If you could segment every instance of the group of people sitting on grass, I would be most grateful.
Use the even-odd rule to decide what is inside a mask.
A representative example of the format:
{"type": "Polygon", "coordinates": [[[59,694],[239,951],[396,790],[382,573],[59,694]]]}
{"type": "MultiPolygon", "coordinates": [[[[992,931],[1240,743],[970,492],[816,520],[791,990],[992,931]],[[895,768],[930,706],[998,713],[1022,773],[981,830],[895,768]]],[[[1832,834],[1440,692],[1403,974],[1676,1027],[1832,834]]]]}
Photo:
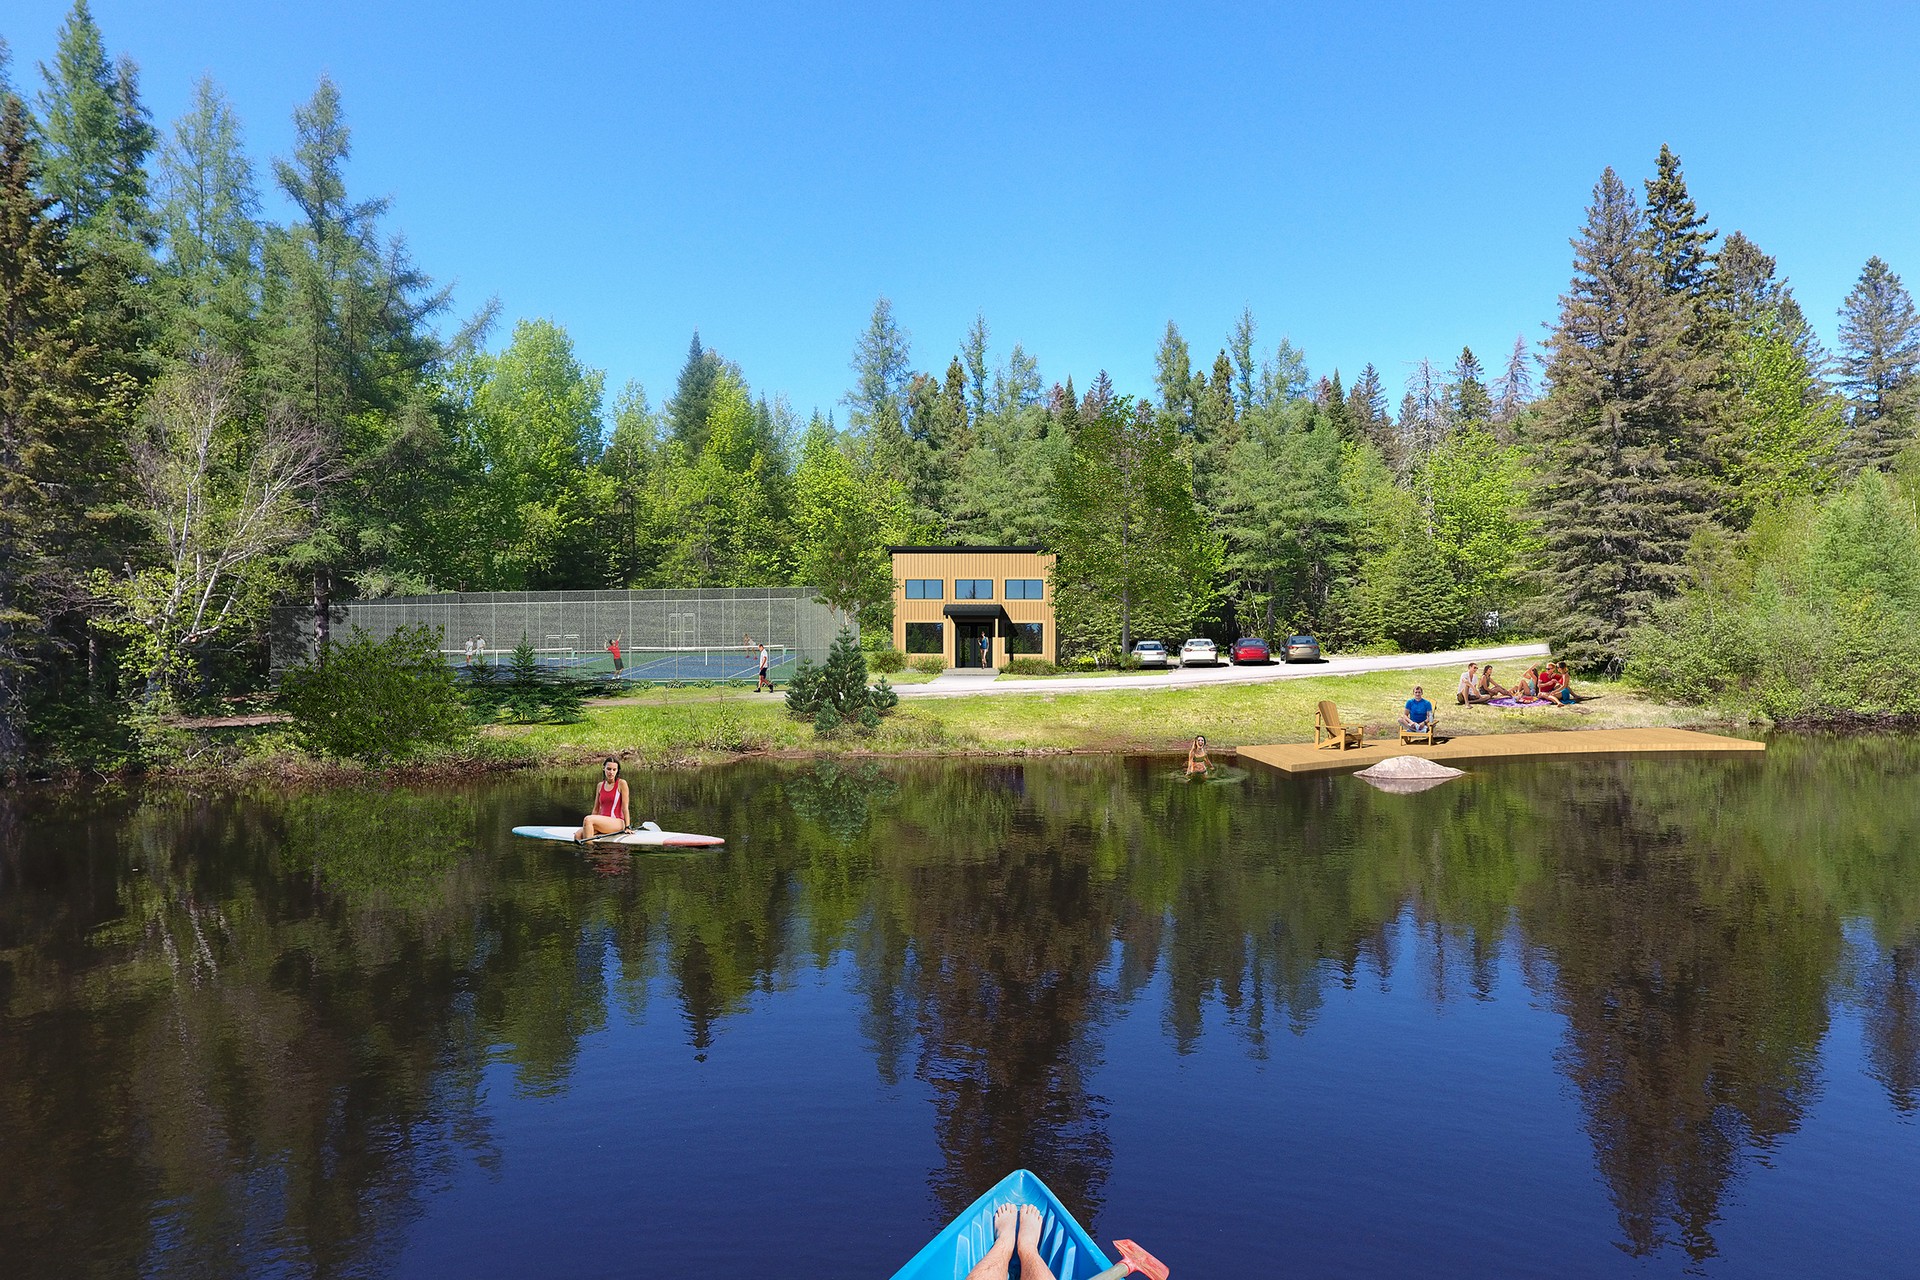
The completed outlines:
{"type": "Polygon", "coordinates": [[[1518,705],[1569,705],[1584,700],[1572,687],[1569,673],[1564,663],[1549,661],[1543,664],[1528,667],[1523,677],[1511,689],[1495,681],[1493,665],[1470,663],[1459,679],[1455,701],[1461,705],[1481,704],[1518,705]]]}
{"type": "MultiPolygon", "coordinates": [[[[1458,705],[1490,704],[1506,706],[1546,705],[1570,705],[1585,699],[1572,688],[1566,664],[1550,661],[1530,668],[1514,688],[1504,687],[1495,680],[1492,664],[1470,663],[1461,676],[1456,691],[1456,701],[1458,705]]],[[[1402,733],[1431,734],[1436,728],[1435,709],[1420,687],[1416,685],[1400,719],[1402,733]]]]}

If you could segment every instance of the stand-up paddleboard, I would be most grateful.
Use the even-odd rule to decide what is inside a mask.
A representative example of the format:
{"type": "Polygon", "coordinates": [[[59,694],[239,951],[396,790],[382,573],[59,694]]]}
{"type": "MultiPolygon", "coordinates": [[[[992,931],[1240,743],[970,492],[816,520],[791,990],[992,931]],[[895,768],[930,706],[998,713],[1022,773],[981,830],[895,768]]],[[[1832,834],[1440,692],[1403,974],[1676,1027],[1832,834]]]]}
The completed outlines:
{"type": "MultiPolygon", "coordinates": [[[[596,837],[582,843],[597,846],[633,846],[682,848],[719,846],[725,843],[723,838],[710,835],[664,831],[651,821],[617,834],[596,837]]],[[[578,826],[555,826],[529,825],[513,828],[514,835],[538,839],[573,843],[578,826]]]]}

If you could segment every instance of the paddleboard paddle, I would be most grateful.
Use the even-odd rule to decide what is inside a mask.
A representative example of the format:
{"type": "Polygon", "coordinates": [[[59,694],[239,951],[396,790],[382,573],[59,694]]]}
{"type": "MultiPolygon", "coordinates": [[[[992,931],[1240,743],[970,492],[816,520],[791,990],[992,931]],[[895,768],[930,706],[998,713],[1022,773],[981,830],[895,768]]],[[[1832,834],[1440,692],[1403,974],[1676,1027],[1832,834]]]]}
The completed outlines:
{"type": "Polygon", "coordinates": [[[1154,1280],[1166,1280],[1170,1273],[1170,1268],[1131,1240],[1114,1240],[1114,1247],[1121,1254],[1122,1260],[1096,1276],[1093,1280],[1120,1280],[1124,1277],[1137,1272],[1154,1280]]]}

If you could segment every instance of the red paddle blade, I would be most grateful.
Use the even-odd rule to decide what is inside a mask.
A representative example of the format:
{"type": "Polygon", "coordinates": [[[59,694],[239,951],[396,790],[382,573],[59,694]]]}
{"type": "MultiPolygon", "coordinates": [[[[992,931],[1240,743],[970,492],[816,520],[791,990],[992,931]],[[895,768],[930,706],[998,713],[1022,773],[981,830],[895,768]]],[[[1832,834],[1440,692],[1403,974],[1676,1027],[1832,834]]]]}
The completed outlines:
{"type": "Polygon", "coordinates": [[[1166,1280],[1170,1273],[1168,1266],[1130,1240],[1114,1240],[1113,1244],[1132,1271],[1148,1276],[1152,1280],[1166,1280]]]}

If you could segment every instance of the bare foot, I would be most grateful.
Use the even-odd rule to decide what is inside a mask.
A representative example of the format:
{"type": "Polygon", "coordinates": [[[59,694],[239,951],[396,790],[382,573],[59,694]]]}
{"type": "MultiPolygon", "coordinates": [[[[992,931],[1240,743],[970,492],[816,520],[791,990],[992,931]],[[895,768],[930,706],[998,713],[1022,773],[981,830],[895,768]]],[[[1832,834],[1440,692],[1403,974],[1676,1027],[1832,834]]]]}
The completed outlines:
{"type": "Polygon", "coordinates": [[[1036,1206],[1022,1205],[1019,1211],[1019,1228],[1017,1244],[1021,1265],[1021,1280],[1054,1280],[1053,1274],[1039,1254],[1039,1249],[1042,1233],[1043,1214],[1036,1206]]]}
{"type": "Polygon", "coordinates": [[[995,1240],[988,1251],[968,1274],[967,1280],[1008,1280],[1009,1266],[1016,1244],[1015,1225],[1018,1211],[1015,1205],[1008,1203],[997,1207],[994,1217],[995,1240]]]}

